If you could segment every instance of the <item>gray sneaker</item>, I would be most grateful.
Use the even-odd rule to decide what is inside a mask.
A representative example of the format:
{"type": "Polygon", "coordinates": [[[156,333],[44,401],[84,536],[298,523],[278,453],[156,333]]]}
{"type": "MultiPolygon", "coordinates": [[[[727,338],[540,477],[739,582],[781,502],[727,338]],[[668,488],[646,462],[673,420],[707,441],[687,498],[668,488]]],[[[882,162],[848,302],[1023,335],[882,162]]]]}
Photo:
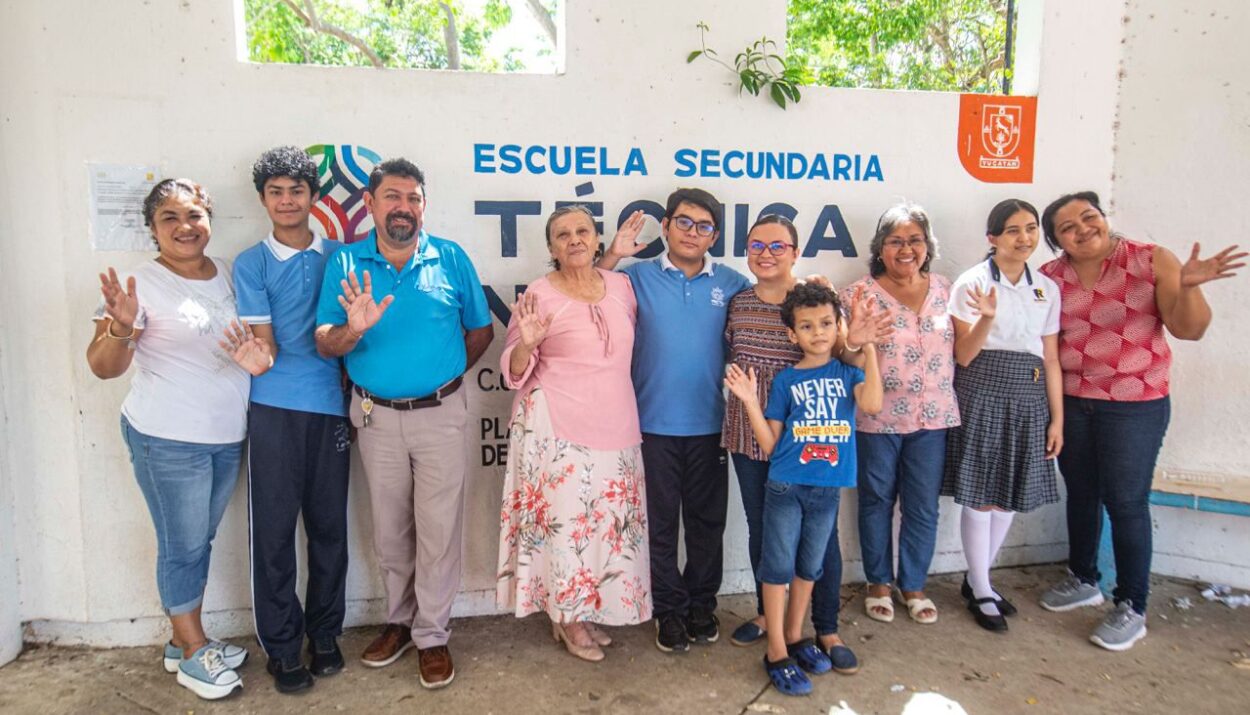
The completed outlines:
{"type": "Polygon", "coordinates": [[[1067,578],[1044,593],[1039,602],[1042,607],[1052,612],[1064,612],[1086,606],[1095,606],[1104,603],[1104,597],[1097,584],[1087,584],[1074,575],[1070,574],[1067,578]]]}
{"type": "Polygon", "coordinates": [[[1134,611],[1128,602],[1121,602],[1109,613],[1091,635],[1089,640],[1103,648],[1114,651],[1124,651],[1132,647],[1134,643],[1147,635],[1146,620],[1145,616],[1134,611]]]}

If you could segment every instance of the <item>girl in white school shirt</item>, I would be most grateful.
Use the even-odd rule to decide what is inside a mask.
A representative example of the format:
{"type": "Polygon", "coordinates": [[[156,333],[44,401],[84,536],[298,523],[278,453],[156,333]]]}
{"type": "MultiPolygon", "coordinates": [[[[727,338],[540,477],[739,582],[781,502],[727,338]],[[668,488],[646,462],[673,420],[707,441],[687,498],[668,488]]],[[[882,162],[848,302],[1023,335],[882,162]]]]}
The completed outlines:
{"type": "Polygon", "coordinates": [[[1038,211],[1025,201],[1010,198],[997,204],[988,215],[986,235],[991,247],[986,259],[964,272],[953,285],[948,309],[954,319],[956,370],[955,384],[962,424],[949,432],[942,495],[953,496],[962,507],[961,534],[968,569],[962,592],[977,623],[988,630],[1004,633],[1008,627],[1004,616],[1015,615],[1016,609],[991,587],[989,571],[1017,512],[1027,512],[1059,500],[1054,463],[1063,441],[1062,382],[1058,353],[1060,298],[1058,285],[1026,264],[1039,242],[1038,211]]]}

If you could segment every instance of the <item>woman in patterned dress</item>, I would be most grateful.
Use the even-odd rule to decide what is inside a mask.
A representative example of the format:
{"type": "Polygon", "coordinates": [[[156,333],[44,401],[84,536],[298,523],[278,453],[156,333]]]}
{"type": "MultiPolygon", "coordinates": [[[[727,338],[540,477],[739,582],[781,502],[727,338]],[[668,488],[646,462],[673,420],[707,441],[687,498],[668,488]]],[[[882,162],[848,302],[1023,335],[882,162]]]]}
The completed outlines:
{"type": "MultiPolygon", "coordinates": [[[[593,267],[599,243],[592,214],[582,205],[555,210],[547,221],[546,236],[554,270],[533,282],[515,303],[500,364],[508,387],[517,390],[512,412],[501,516],[497,602],[520,617],[543,611],[551,620],[553,637],[577,657],[598,662],[611,640],[599,626],[633,625],[651,619],[650,573],[640,426],[630,372],[637,304],[628,276],[593,267]]],[[[636,231],[644,219],[639,212],[625,226],[636,231]]]]}
{"type": "Polygon", "coordinates": [[[894,619],[892,587],[896,585],[913,621],[924,624],[936,623],[939,612],[923,591],[936,542],[939,492],[942,480],[947,430],[961,422],[954,392],[954,333],[947,311],[950,281],[929,271],[938,247],[926,212],[915,204],[899,204],[887,210],[880,218],[870,248],[870,274],[842,291],[846,302],[859,290],[885,308],[893,322],[894,336],[877,344],[885,397],[884,408],[877,415],[857,414],[859,536],[868,590],[865,606],[867,616],[886,623],[894,619]],[[896,582],[893,555],[893,516],[896,502],[901,508],[896,582]]]}
{"type": "MultiPolygon", "coordinates": [[[[730,362],[745,370],[754,369],[760,400],[766,401],[775,374],[799,361],[804,354],[790,339],[781,317],[781,302],[798,281],[792,273],[797,257],[797,231],[791,220],[776,214],[760,217],[747,233],[747,265],[757,282],[753,288],[740,292],[731,300],[725,335],[730,351],[730,362]]],[[[730,452],[741,493],[748,529],[748,550],[753,573],[758,572],[760,562],[763,503],[769,465],[753,435],[742,401],[731,392],[727,398],[721,445],[730,452]]],[[[856,659],[838,635],[842,559],[835,525],[826,554],[823,576],[813,589],[812,617],[819,647],[830,655],[838,672],[851,673],[858,669],[856,659]]],[[[860,357],[854,347],[889,336],[889,324],[878,325],[866,304],[852,314],[846,338],[840,338],[834,352],[844,360],[858,365],[860,357]],[[844,349],[848,343],[853,347],[849,352],[844,349]]],[[[765,633],[760,588],[757,580],[757,616],[736,628],[730,640],[735,645],[744,646],[761,641],[765,633]]]]}
{"type": "Polygon", "coordinates": [[[1146,634],[1146,611],[1152,550],[1152,530],[1149,497],[1155,464],[1170,417],[1170,351],[1164,330],[1181,340],[1200,340],[1213,318],[1200,286],[1214,280],[1232,277],[1246,255],[1232,246],[1202,260],[1196,242],[1183,265],[1175,254],[1161,246],[1135,241],[1111,230],[1095,192],[1085,191],[1061,196],[1044,210],[1041,222],[1047,244],[1063,253],[1040,269],[1060,286],[1062,297],[1059,343],[1064,399],[1064,448],[1057,461],[1067,488],[1067,518],[1069,541],[1069,577],[1042,595],[1041,606],[1056,612],[1103,603],[1097,561],[1104,505],[1110,521],[1117,571],[1116,606],[1090,636],[1092,642],[1110,650],[1125,651],[1146,634]]]}

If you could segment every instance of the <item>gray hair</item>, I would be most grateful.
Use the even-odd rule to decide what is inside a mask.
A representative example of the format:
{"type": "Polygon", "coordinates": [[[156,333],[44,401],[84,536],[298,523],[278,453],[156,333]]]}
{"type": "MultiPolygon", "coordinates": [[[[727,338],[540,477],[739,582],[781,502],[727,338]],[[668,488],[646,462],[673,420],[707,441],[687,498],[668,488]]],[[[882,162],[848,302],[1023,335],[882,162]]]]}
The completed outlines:
{"type": "Polygon", "coordinates": [[[875,233],[870,245],[869,267],[871,276],[876,277],[885,272],[885,265],[881,258],[885,239],[901,225],[909,222],[917,224],[923,232],[926,246],[926,258],[920,268],[921,272],[927,273],[934,258],[938,258],[938,244],[936,236],[932,232],[930,220],[926,211],[918,204],[904,202],[895,205],[886,210],[879,219],[875,233]]]}
{"type": "MultiPolygon", "coordinates": [[[[595,224],[595,217],[590,208],[583,204],[570,204],[556,209],[548,217],[545,228],[546,245],[550,248],[552,227],[556,220],[571,214],[582,214],[588,218],[593,228],[595,224]]],[[[602,254],[603,248],[602,243],[598,241],[595,253],[596,260],[602,254]]],[[[550,265],[557,270],[561,269],[559,262],[553,257],[550,261],[550,265]]]]}

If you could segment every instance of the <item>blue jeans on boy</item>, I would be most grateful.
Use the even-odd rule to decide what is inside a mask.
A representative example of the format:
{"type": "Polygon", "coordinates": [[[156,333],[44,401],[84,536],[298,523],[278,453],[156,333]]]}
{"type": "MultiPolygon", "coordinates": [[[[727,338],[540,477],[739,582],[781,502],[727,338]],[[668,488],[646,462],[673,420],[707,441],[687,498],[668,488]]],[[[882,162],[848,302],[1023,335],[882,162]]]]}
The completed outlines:
{"type": "Polygon", "coordinates": [[[123,415],[121,419],[121,430],[129,451],[136,478],[153,520],[157,538],[157,585],[163,608],[170,617],[192,612],[201,605],[208,574],[212,540],[233,492],[238,477],[243,443],[207,444],[185,442],[154,437],[138,432],[123,415]]]}
{"type": "Polygon", "coordinates": [[[941,429],[898,434],[857,433],[859,529],[865,575],[869,584],[896,584],[902,591],[923,591],[935,547],[938,518],[938,503],[944,468],[947,430],[941,429]],[[894,577],[892,538],[894,506],[897,499],[901,508],[897,583],[894,577]]]}
{"type": "Polygon", "coordinates": [[[1117,575],[1116,602],[1129,602],[1134,611],[1146,613],[1152,550],[1152,528],[1149,499],[1155,464],[1170,418],[1170,397],[1138,402],[1122,402],[1064,396],[1064,445],[1057,461],[1067,487],[1067,515],[1070,553],[1069,569],[1085,583],[1097,584],[1101,578],[1097,563],[1102,524],[1102,509],[1105,505],[1111,526],[1117,575]]]}
{"type": "Polygon", "coordinates": [[[822,578],[828,542],[836,521],[841,491],[836,487],[820,487],[769,480],[765,485],[762,540],[759,579],[763,584],[778,585],[790,584],[796,577],[815,582],[822,578]]]}
{"type": "MultiPolygon", "coordinates": [[[[733,453],[732,458],[740,489],[748,530],[748,552],[755,582],[758,614],[763,615],[762,589],[759,577],[763,535],[763,521],[765,494],[769,462],[765,460],[755,460],[743,454],[733,453]]],[[[812,597],[812,621],[818,636],[837,633],[841,601],[842,559],[838,534],[837,519],[835,515],[824,559],[823,573],[814,586],[812,597]]]]}

